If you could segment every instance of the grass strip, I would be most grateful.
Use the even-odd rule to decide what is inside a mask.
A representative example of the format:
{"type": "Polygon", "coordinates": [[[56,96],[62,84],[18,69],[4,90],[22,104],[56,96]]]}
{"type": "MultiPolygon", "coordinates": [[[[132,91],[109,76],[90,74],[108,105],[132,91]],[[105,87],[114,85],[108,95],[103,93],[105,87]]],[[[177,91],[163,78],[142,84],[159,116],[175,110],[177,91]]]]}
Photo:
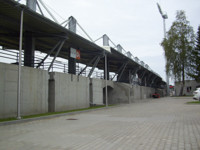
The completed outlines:
{"type": "Polygon", "coordinates": [[[187,104],[200,104],[200,101],[189,101],[191,102],[187,102],[187,104]]]}
{"type": "MultiPolygon", "coordinates": [[[[102,106],[92,106],[88,108],[84,108],[80,109],[70,110],[59,112],[51,112],[40,114],[30,115],[26,116],[22,116],[22,119],[28,119],[33,118],[46,116],[60,114],[75,112],[79,111],[83,111],[92,109],[96,109],[106,107],[105,105],[100,105],[102,106]]],[[[0,122],[12,121],[17,120],[15,117],[10,117],[12,118],[6,118],[0,119],[0,122]]],[[[114,105],[110,105],[108,106],[112,106],[114,105]]]]}

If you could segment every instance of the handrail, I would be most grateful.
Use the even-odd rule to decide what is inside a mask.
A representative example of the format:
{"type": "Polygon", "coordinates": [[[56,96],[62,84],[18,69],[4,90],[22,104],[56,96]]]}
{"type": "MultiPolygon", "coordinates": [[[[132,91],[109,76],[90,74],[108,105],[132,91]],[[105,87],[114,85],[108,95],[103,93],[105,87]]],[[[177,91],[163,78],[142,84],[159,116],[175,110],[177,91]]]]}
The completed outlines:
{"type": "MultiPolygon", "coordinates": [[[[5,49],[0,48],[0,55],[0,62],[14,64],[18,64],[18,52],[17,50],[13,50],[5,49]],[[3,59],[1,59],[1,58],[5,58],[3,59]]],[[[63,73],[67,73],[68,71],[68,63],[66,63],[56,58],[56,59],[53,64],[52,67],[51,71],[61,72],[63,73]]],[[[44,53],[39,53],[41,52],[37,51],[35,53],[34,68],[36,68],[37,64],[40,63],[43,58],[44,53]]],[[[39,68],[44,70],[48,70],[48,68],[50,64],[51,63],[53,58],[51,57],[50,57],[46,59],[39,68]]],[[[97,78],[102,79],[104,75],[105,74],[101,71],[94,70],[94,71],[91,76],[93,78],[97,78]]],[[[84,65],[82,64],[77,64],[76,67],[77,73],[75,74],[79,75],[78,74],[84,67],[84,65]]],[[[82,73],[82,77],[83,76],[87,77],[91,69],[91,67],[89,67],[82,73]]],[[[22,52],[22,67],[24,64],[24,52],[22,52]]],[[[113,75],[111,74],[110,76],[114,76],[114,73],[113,75]]]]}

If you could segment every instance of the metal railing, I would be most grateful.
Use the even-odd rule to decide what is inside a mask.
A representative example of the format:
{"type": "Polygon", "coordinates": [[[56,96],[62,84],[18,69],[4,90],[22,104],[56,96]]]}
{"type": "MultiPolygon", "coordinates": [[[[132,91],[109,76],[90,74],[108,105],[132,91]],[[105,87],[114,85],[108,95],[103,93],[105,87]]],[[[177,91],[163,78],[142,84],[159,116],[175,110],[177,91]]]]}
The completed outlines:
{"type": "MultiPolygon", "coordinates": [[[[7,49],[2,49],[0,46],[0,62],[11,64],[15,64],[18,65],[19,59],[19,51],[15,50],[7,49]]],[[[67,59],[59,58],[58,56],[54,62],[51,69],[48,71],[53,72],[57,72],[68,73],[68,61],[67,59]]],[[[37,68],[38,65],[46,55],[45,53],[42,53],[38,51],[35,51],[34,62],[34,68],[37,68]]],[[[104,71],[102,70],[98,70],[96,67],[91,76],[91,78],[105,79],[104,78],[104,71]]],[[[42,65],[38,68],[44,70],[48,70],[49,67],[53,59],[53,57],[49,57],[41,64],[42,65]]],[[[76,75],[77,75],[82,71],[85,66],[85,65],[80,63],[76,63],[76,75]]],[[[140,79],[136,76],[135,77],[130,80],[132,81],[130,81],[132,85],[141,85],[141,83],[140,79]]],[[[88,77],[89,74],[92,68],[93,67],[89,67],[83,71],[81,75],[82,76],[88,77]]],[[[109,80],[116,81],[117,81],[117,77],[116,77],[115,73],[111,72],[110,74],[109,72],[109,80]],[[113,78],[114,76],[114,80],[113,78]]],[[[22,66],[24,66],[24,51],[22,51],[22,66]]]]}
{"type": "MultiPolygon", "coordinates": [[[[11,64],[18,64],[19,62],[19,51],[15,50],[8,49],[4,49],[0,48],[0,62],[11,64]]],[[[67,59],[59,58],[58,56],[54,62],[50,70],[50,72],[57,72],[68,73],[68,61],[67,59]]],[[[37,68],[38,65],[42,60],[45,56],[46,54],[37,51],[35,52],[34,61],[34,68],[37,68]]],[[[39,68],[39,69],[48,70],[49,67],[53,59],[53,57],[48,57],[41,65],[39,68]]],[[[98,70],[96,67],[91,76],[93,78],[97,78],[102,79],[104,78],[104,74],[103,70],[98,70]]],[[[82,71],[85,66],[84,64],[77,63],[76,66],[76,75],[77,75],[82,71]]],[[[89,67],[80,75],[87,77],[91,70],[91,67],[89,67]]],[[[22,66],[24,66],[24,51],[22,51],[22,66]]],[[[112,72],[109,79],[113,79],[111,78],[115,75],[112,72]]],[[[114,82],[116,79],[115,77],[114,82]]]]}

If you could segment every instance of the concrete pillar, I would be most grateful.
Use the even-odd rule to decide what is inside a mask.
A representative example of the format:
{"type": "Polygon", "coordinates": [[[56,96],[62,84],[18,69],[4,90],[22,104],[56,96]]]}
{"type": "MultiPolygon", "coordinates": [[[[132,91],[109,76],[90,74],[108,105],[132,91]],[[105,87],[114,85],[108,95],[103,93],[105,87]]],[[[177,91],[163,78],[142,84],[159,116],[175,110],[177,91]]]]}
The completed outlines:
{"type": "Polygon", "coordinates": [[[89,90],[89,94],[90,98],[89,96],[90,100],[90,105],[93,105],[93,85],[92,81],[94,81],[90,78],[89,90]]]}
{"type": "Polygon", "coordinates": [[[31,10],[36,11],[36,4],[37,0],[27,0],[26,2],[27,8],[28,6],[31,10]]]}
{"type": "Polygon", "coordinates": [[[70,18],[69,16],[69,30],[75,33],[76,33],[76,26],[77,22],[75,18],[71,16],[70,18]]]}
{"type": "Polygon", "coordinates": [[[103,46],[109,46],[109,38],[105,33],[103,36],[103,46]]]}
{"type": "Polygon", "coordinates": [[[129,105],[131,102],[131,89],[132,88],[128,87],[128,101],[129,105]]]}
{"type": "Polygon", "coordinates": [[[132,55],[130,51],[128,51],[127,54],[127,55],[130,59],[132,55]]]}
{"type": "Polygon", "coordinates": [[[117,46],[117,50],[122,53],[122,47],[119,43],[117,46]]]}
{"type": "Polygon", "coordinates": [[[26,32],[25,35],[25,44],[24,59],[24,66],[34,67],[34,57],[35,53],[34,55],[35,47],[35,39],[32,34],[33,33],[30,33],[26,32]]]}
{"type": "MultiPolygon", "coordinates": [[[[107,80],[109,80],[109,69],[110,71],[109,66],[109,60],[107,56],[107,80]]],[[[104,79],[106,79],[106,74],[105,67],[106,69],[105,64],[104,62],[104,64],[104,79]]],[[[105,63],[105,59],[104,57],[104,61],[105,63]]]]}
{"type": "Polygon", "coordinates": [[[68,73],[73,74],[75,75],[76,73],[76,59],[75,58],[71,58],[69,55],[68,64],[68,73]]]}
{"type": "MultiPolygon", "coordinates": [[[[106,73],[107,71],[107,80],[109,80],[109,60],[107,56],[107,70],[106,72],[105,69],[106,67],[104,62],[104,79],[106,79],[106,73]]],[[[109,38],[105,33],[103,36],[103,46],[109,46],[109,38]]],[[[105,59],[104,57],[104,61],[105,63],[105,59]]]]}
{"type": "Polygon", "coordinates": [[[50,78],[49,81],[48,85],[49,83],[48,88],[48,112],[55,112],[55,81],[54,77],[55,73],[54,72],[50,72],[49,74],[50,78]]]}
{"type": "MultiPolygon", "coordinates": [[[[72,74],[76,74],[76,59],[75,58],[71,58],[70,56],[70,52],[69,52],[68,67],[68,73],[72,74]]],[[[75,33],[76,33],[76,19],[71,16],[69,19],[69,30],[75,33]]]]}

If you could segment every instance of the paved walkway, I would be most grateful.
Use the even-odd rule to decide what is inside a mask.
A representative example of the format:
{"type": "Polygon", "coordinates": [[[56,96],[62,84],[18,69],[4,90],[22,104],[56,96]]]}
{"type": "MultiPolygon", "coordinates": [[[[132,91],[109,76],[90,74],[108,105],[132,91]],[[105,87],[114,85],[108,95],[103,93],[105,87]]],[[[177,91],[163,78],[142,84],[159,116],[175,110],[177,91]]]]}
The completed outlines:
{"type": "Polygon", "coordinates": [[[145,102],[124,105],[117,107],[89,112],[74,115],[58,117],[50,119],[40,120],[25,123],[1,126],[0,127],[0,150],[80,150],[178,150],[200,150],[200,105],[189,105],[184,103],[191,100],[191,98],[162,98],[160,99],[156,99],[145,102]]]}

